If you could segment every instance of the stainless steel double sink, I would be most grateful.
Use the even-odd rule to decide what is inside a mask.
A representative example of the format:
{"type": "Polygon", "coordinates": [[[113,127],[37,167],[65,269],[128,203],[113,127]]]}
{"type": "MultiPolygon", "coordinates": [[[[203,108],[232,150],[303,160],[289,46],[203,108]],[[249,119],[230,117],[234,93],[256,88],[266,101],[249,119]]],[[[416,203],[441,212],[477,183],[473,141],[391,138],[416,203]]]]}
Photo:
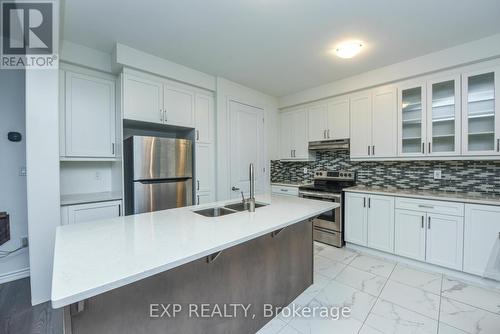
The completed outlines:
{"type": "MultiPolygon", "coordinates": [[[[222,207],[216,207],[193,211],[198,214],[207,217],[218,217],[235,213],[245,211],[249,208],[241,202],[239,203],[229,204],[222,207]]],[[[258,208],[269,205],[268,204],[256,203],[254,208],[258,208]]]]}

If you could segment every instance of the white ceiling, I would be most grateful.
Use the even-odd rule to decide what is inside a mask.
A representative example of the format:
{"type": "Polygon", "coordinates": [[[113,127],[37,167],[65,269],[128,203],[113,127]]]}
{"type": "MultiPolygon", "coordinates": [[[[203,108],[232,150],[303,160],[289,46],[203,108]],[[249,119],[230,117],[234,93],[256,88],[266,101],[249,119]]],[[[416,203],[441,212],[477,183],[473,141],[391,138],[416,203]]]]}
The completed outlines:
{"type": "Polygon", "coordinates": [[[63,39],[108,52],[118,42],[210,74],[220,76],[275,96],[281,96],[463,43],[500,32],[500,0],[233,0],[65,0],[63,39]],[[354,59],[344,60],[333,56],[327,51],[338,42],[350,38],[362,39],[367,44],[364,52],[354,59]]]}

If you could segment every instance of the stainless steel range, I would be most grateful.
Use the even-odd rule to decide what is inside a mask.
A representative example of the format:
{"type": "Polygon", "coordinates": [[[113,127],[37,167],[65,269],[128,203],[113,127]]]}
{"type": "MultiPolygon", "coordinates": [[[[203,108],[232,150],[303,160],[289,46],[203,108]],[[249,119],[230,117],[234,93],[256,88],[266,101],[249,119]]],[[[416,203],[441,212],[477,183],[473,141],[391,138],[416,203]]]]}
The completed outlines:
{"type": "Polygon", "coordinates": [[[314,240],[338,247],[344,246],[344,225],[343,221],[344,203],[344,197],[342,189],[349,187],[354,186],[356,181],[356,173],[347,171],[317,171],[314,176],[314,184],[299,187],[299,196],[305,198],[339,203],[340,207],[322,214],[314,220],[314,240]]]}

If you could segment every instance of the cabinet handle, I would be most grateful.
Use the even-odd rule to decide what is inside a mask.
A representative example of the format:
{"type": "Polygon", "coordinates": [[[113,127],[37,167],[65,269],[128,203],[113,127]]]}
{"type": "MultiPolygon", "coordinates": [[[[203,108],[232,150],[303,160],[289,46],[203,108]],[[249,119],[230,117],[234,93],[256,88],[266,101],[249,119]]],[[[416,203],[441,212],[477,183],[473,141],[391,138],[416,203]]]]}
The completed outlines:
{"type": "Polygon", "coordinates": [[[201,181],[197,180],[197,190],[200,190],[200,182],[201,181]]]}
{"type": "Polygon", "coordinates": [[[112,155],[115,155],[115,143],[112,143],[112,155]]]}
{"type": "Polygon", "coordinates": [[[291,150],[290,153],[290,157],[293,157],[293,150],[291,150]]]}
{"type": "Polygon", "coordinates": [[[423,216],[422,215],[421,226],[422,230],[424,227],[424,221],[425,217],[423,216]]]}
{"type": "Polygon", "coordinates": [[[295,155],[296,150],[293,150],[293,157],[296,157],[296,153],[295,155]]]}
{"type": "Polygon", "coordinates": [[[500,152],[500,139],[497,139],[497,152],[500,152]]]}
{"type": "Polygon", "coordinates": [[[425,143],[422,143],[422,154],[425,154],[425,143]]]}
{"type": "Polygon", "coordinates": [[[368,146],[368,154],[370,157],[370,146],[368,146]]]}
{"type": "Polygon", "coordinates": [[[197,195],[197,205],[201,204],[200,203],[200,197],[201,196],[197,195]]]}
{"type": "Polygon", "coordinates": [[[280,191],[284,192],[288,192],[288,189],[280,189],[280,191]]]}
{"type": "Polygon", "coordinates": [[[364,199],[363,203],[363,207],[366,207],[366,197],[362,198],[364,199]]]}
{"type": "Polygon", "coordinates": [[[434,209],[434,206],[430,205],[426,205],[420,204],[418,205],[421,209],[422,208],[434,209]]]}
{"type": "Polygon", "coordinates": [[[373,145],[372,148],[372,155],[375,155],[375,145],[373,145]]]}
{"type": "Polygon", "coordinates": [[[163,122],[163,120],[164,114],[163,109],[160,109],[160,121],[163,122]]]}
{"type": "Polygon", "coordinates": [[[430,231],[431,227],[431,218],[429,215],[428,220],[428,228],[430,231]]]}
{"type": "Polygon", "coordinates": [[[326,139],[326,134],[327,130],[324,130],[323,134],[323,138],[326,139]]]}
{"type": "Polygon", "coordinates": [[[121,204],[119,204],[118,207],[118,215],[121,216],[121,204]]]}
{"type": "Polygon", "coordinates": [[[330,136],[330,131],[328,128],[327,133],[327,137],[329,140],[330,136]]]}
{"type": "Polygon", "coordinates": [[[196,130],[196,140],[199,141],[199,130],[196,130]]]}
{"type": "Polygon", "coordinates": [[[430,155],[431,151],[431,142],[429,142],[428,145],[428,152],[430,155]]]}
{"type": "Polygon", "coordinates": [[[368,201],[368,208],[371,208],[371,199],[369,196],[368,201]]]}

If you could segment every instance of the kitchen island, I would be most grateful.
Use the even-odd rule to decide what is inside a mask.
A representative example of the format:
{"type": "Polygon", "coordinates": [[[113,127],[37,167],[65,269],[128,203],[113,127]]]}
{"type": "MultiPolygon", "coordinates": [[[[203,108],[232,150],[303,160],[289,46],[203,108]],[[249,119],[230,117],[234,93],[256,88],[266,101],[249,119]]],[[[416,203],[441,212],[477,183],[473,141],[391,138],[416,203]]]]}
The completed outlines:
{"type": "Polygon", "coordinates": [[[245,211],[232,213],[221,217],[205,217],[194,212],[205,208],[222,206],[236,201],[229,201],[169,210],[59,227],[56,236],[52,289],[52,304],[54,308],[65,307],[67,326],[75,333],[236,333],[253,333],[271,319],[262,313],[265,304],[281,307],[286,306],[312,283],[313,259],[312,226],[311,219],[326,211],[336,208],[338,204],[277,195],[257,196],[257,202],[268,204],[251,213],[245,211]],[[201,308],[201,304],[218,305],[222,308],[232,305],[250,305],[248,314],[217,315],[208,318],[187,312],[190,306],[201,308]],[[183,308],[175,317],[162,311],[166,307],[183,308]]]}

